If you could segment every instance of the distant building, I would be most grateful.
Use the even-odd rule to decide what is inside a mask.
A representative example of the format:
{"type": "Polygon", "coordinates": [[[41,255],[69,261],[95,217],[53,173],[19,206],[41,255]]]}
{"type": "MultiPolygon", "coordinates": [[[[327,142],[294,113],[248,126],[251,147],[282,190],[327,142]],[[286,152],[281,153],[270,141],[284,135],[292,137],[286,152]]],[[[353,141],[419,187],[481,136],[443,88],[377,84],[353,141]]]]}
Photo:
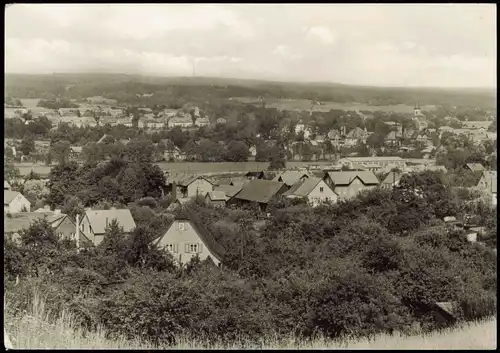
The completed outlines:
{"type": "Polygon", "coordinates": [[[497,205],[497,172],[495,171],[483,171],[480,179],[477,185],[477,187],[483,190],[489,194],[491,195],[492,204],[495,206],[497,205]]]}
{"type": "Polygon", "coordinates": [[[207,204],[215,207],[220,207],[222,208],[226,206],[226,203],[229,198],[226,196],[225,192],[220,190],[215,190],[217,191],[208,192],[205,197],[205,200],[207,204]]]}
{"type": "Polygon", "coordinates": [[[402,176],[405,174],[401,172],[396,172],[392,171],[391,173],[390,171],[382,182],[380,186],[384,189],[390,189],[396,186],[398,186],[402,176]]]}
{"type": "Polygon", "coordinates": [[[250,171],[246,173],[245,176],[248,180],[261,179],[265,179],[265,175],[264,171],[250,171]]]}
{"type": "Polygon", "coordinates": [[[324,178],[325,181],[341,199],[348,199],[353,197],[363,190],[369,190],[375,188],[379,185],[379,181],[373,172],[367,171],[340,171],[336,172],[326,172],[324,178]]]}
{"type": "Polygon", "coordinates": [[[388,156],[386,157],[351,157],[343,158],[338,161],[338,164],[340,164],[350,168],[350,169],[363,168],[369,168],[375,166],[382,168],[392,168],[394,167],[399,168],[403,168],[407,166],[405,160],[398,156],[388,156]]]}
{"type": "Polygon", "coordinates": [[[309,178],[310,175],[308,173],[299,171],[286,171],[280,174],[279,174],[272,180],[277,181],[284,183],[287,187],[291,187],[298,182],[303,180],[309,178]]]}
{"type": "Polygon", "coordinates": [[[293,185],[290,189],[283,194],[283,197],[290,198],[307,198],[307,199],[311,206],[315,207],[323,203],[327,202],[336,203],[338,199],[338,196],[329,185],[327,185],[325,181],[320,178],[314,177],[309,177],[299,181],[293,185]]]}
{"type": "Polygon", "coordinates": [[[267,207],[270,201],[279,197],[289,188],[283,183],[275,181],[258,179],[255,179],[244,185],[242,189],[233,197],[229,201],[229,203],[240,205],[247,205],[254,204],[259,206],[264,211],[267,207]]]}
{"type": "Polygon", "coordinates": [[[213,192],[213,183],[203,176],[192,175],[186,174],[171,174],[167,179],[167,183],[171,191],[175,198],[179,197],[188,198],[195,197],[198,195],[204,196],[209,192],[213,192]]]}
{"type": "Polygon", "coordinates": [[[483,165],[479,163],[467,163],[465,167],[471,171],[476,172],[481,172],[485,171],[485,169],[483,165]]]}
{"type": "Polygon", "coordinates": [[[98,245],[103,240],[106,230],[113,220],[116,220],[125,233],[130,233],[136,226],[135,222],[129,209],[117,209],[113,208],[109,210],[87,210],[79,224],[79,228],[87,235],[94,245],[98,245]]]}
{"type": "Polygon", "coordinates": [[[29,201],[20,193],[16,191],[5,190],[5,182],[4,185],[4,213],[10,213],[29,212],[31,206],[29,201]]]}

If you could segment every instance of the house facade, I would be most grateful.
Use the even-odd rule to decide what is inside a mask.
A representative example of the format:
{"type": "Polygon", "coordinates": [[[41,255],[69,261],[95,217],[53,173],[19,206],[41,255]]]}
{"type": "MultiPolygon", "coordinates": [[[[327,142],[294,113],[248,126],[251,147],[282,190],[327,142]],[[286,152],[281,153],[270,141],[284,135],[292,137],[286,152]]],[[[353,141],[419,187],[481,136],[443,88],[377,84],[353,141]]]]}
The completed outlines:
{"type": "Polygon", "coordinates": [[[333,190],[323,179],[315,177],[312,177],[305,179],[298,182],[290,189],[282,195],[282,196],[290,199],[297,198],[307,198],[309,204],[313,207],[315,207],[328,202],[331,203],[336,203],[338,200],[338,196],[333,190]]]}
{"type": "Polygon", "coordinates": [[[87,210],[79,223],[79,228],[89,239],[94,245],[100,244],[105,236],[106,230],[113,220],[116,220],[125,233],[130,233],[136,226],[136,224],[129,209],[113,209],[107,210],[87,210]]]}
{"type": "Polygon", "coordinates": [[[337,172],[326,172],[324,179],[325,181],[341,199],[348,199],[354,197],[359,193],[365,190],[369,190],[378,187],[379,181],[373,172],[367,171],[356,172],[354,171],[341,171],[337,172]]]}
{"type": "Polygon", "coordinates": [[[30,212],[31,204],[22,194],[18,192],[4,189],[4,213],[9,213],[30,212]]]}
{"type": "Polygon", "coordinates": [[[220,190],[218,191],[213,191],[206,194],[205,201],[208,205],[219,208],[224,208],[226,205],[227,198],[226,193],[220,190]]]}
{"type": "Polygon", "coordinates": [[[197,222],[193,221],[192,217],[188,217],[183,215],[178,215],[165,234],[155,241],[157,246],[170,252],[178,264],[187,264],[193,257],[198,256],[201,261],[205,260],[209,257],[218,267],[221,263],[224,250],[213,238],[204,227],[197,222]]]}

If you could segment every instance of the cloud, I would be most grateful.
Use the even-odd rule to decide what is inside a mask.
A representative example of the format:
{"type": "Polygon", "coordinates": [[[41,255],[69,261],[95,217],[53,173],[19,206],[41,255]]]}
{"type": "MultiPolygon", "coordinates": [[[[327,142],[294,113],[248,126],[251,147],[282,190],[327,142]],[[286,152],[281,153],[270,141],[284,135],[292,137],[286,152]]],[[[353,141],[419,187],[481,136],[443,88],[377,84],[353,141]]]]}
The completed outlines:
{"type": "Polygon", "coordinates": [[[268,79],[311,81],[330,81],[355,84],[374,85],[496,86],[496,18],[493,5],[445,4],[441,5],[357,4],[349,5],[331,4],[293,5],[255,4],[235,5],[181,4],[17,4],[7,8],[5,19],[5,72],[68,72],[101,70],[164,75],[191,75],[193,59],[197,61],[196,70],[199,75],[215,74],[219,75],[268,79]]]}
{"type": "Polygon", "coordinates": [[[331,44],[335,42],[335,36],[333,32],[327,27],[323,26],[317,26],[310,28],[307,30],[307,34],[314,37],[318,38],[327,44],[331,44]]]}

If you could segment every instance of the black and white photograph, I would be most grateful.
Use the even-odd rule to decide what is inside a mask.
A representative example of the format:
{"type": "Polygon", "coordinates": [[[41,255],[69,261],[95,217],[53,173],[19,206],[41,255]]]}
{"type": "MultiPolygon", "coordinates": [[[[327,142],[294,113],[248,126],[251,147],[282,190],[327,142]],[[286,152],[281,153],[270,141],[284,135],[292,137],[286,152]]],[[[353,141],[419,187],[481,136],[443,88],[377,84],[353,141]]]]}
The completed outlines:
{"type": "Polygon", "coordinates": [[[495,3],[309,3],[174,3],[20,3],[4,5],[4,347],[9,350],[25,349],[234,350],[259,349],[495,350],[497,346],[497,9],[495,3]]]}

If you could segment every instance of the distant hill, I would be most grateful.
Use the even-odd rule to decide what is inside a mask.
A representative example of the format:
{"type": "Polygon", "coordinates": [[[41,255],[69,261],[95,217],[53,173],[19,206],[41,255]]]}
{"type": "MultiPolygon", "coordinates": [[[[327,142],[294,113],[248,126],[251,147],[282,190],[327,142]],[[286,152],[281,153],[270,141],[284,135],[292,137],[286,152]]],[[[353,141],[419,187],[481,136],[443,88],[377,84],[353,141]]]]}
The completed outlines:
{"type": "Polygon", "coordinates": [[[444,105],[476,106],[489,109],[496,108],[496,89],[476,88],[465,89],[459,88],[440,88],[388,87],[358,86],[335,83],[313,82],[307,83],[270,81],[247,79],[204,77],[158,77],[122,74],[92,73],[57,73],[52,75],[6,74],[5,79],[6,95],[22,98],[39,98],[49,95],[72,95],[72,98],[82,98],[86,95],[95,96],[134,93],[150,93],[166,91],[171,87],[187,87],[180,90],[184,96],[193,96],[206,95],[212,98],[225,98],[241,96],[306,99],[339,102],[352,102],[367,103],[376,105],[405,104],[413,104],[418,100],[421,104],[444,105]],[[197,87],[190,93],[188,87],[197,87]],[[203,90],[197,89],[205,86],[203,90]]]}

